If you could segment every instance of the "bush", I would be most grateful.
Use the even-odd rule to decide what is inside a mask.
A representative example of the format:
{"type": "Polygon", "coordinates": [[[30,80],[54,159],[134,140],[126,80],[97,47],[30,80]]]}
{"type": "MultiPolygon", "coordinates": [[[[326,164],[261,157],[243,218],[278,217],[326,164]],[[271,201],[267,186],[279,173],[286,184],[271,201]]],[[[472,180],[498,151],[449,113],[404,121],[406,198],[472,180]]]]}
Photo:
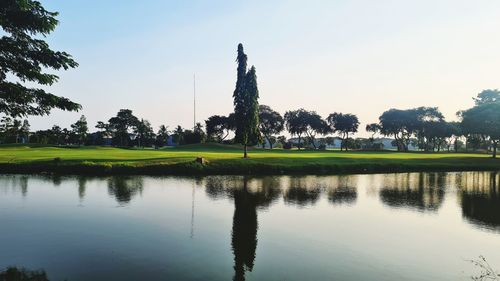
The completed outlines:
{"type": "Polygon", "coordinates": [[[283,145],[283,149],[292,149],[293,146],[291,142],[287,142],[283,145]]]}
{"type": "Polygon", "coordinates": [[[318,148],[320,150],[326,150],[326,145],[324,144],[320,144],[318,148]]]}

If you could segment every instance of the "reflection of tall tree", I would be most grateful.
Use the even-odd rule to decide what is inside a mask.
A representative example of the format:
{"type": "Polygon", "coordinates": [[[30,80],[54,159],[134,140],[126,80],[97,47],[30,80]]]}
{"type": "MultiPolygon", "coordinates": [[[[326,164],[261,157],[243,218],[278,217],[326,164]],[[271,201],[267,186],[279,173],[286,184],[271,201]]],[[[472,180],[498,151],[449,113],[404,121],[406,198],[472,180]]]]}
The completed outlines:
{"type": "MultiPolygon", "coordinates": [[[[233,219],[232,238],[232,245],[234,257],[234,269],[235,271],[234,280],[245,280],[245,271],[252,271],[254,263],[257,244],[257,231],[258,227],[257,216],[257,198],[249,192],[245,183],[243,189],[235,189],[233,193],[234,198],[235,208],[233,219]]],[[[247,182],[245,178],[243,182],[247,182]]]]}
{"type": "Polygon", "coordinates": [[[474,173],[468,173],[461,178],[460,190],[460,195],[462,211],[462,215],[470,222],[481,227],[496,230],[500,230],[500,193],[499,172],[476,172],[474,173]]]}
{"type": "Polygon", "coordinates": [[[27,195],[28,189],[28,176],[24,175],[22,176],[21,176],[19,180],[22,194],[25,197],[27,195]]]}
{"type": "Polygon", "coordinates": [[[78,182],[78,193],[80,200],[83,200],[85,196],[86,190],[86,185],[88,178],[84,176],[80,176],[77,178],[78,182]]]}
{"type": "Polygon", "coordinates": [[[233,198],[235,206],[233,218],[232,239],[232,248],[234,256],[234,269],[235,271],[234,280],[245,280],[245,275],[246,271],[252,271],[256,255],[258,222],[257,213],[257,209],[267,207],[279,197],[281,193],[279,178],[273,177],[254,178],[244,177],[213,176],[205,178],[205,190],[207,195],[215,199],[226,198],[233,198]]]}
{"type": "Polygon", "coordinates": [[[440,173],[409,173],[407,174],[398,174],[393,177],[386,177],[384,183],[385,187],[381,189],[379,195],[383,203],[389,206],[414,209],[418,211],[437,211],[444,199],[444,187],[447,175],[440,173]]]}
{"type": "Polygon", "coordinates": [[[138,176],[129,177],[123,176],[115,176],[108,179],[108,193],[116,198],[117,201],[121,204],[125,204],[130,202],[133,196],[134,196],[138,193],[141,193],[143,189],[143,178],[138,176]]]}

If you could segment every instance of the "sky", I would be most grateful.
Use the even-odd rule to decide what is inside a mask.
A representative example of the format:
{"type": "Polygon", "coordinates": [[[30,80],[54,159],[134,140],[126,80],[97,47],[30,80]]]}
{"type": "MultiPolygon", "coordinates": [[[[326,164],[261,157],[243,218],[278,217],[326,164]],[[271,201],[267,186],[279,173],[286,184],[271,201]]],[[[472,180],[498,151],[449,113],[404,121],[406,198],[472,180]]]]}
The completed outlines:
{"type": "Polygon", "coordinates": [[[131,109],[137,117],[149,120],[157,130],[158,125],[193,127],[193,75],[196,74],[197,121],[202,122],[213,114],[225,115],[233,111],[232,96],[236,79],[236,52],[238,43],[243,43],[249,64],[256,66],[261,104],[267,104],[282,114],[286,111],[301,108],[315,111],[324,117],[333,112],[358,114],[362,136],[365,124],[375,122],[383,111],[393,108],[409,108],[421,106],[438,106],[448,120],[456,120],[455,112],[473,106],[472,97],[484,89],[500,88],[500,0],[425,0],[413,1],[401,0],[255,1],[242,1],[88,0],[40,0],[47,10],[60,12],[58,28],[46,38],[52,48],[70,53],[81,66],[59,73],[60,81],[49,89],[52,93],[70,98],[84,106],[80,112],[66,112],[54,110],[50,116],[28,118],[34,129],[45,129],[57,124],[66,128],[84,113],[92,129],[97,121],[106,121],[123,108],[131,109]]]}

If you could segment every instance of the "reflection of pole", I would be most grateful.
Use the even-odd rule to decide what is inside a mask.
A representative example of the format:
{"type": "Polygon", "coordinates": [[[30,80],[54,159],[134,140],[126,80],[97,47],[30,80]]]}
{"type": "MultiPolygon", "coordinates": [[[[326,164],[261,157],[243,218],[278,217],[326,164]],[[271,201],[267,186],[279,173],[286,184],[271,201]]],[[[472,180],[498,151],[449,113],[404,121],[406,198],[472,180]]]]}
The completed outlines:
{"type": "Polygon", "coordinates": [[[194,236],[194,213],[195,191],[195,183],[193,183],[192,196],[192,205],[191,212],[192,210],[191,217],[191,225],[190,238],[192,239],[194,236]]]}

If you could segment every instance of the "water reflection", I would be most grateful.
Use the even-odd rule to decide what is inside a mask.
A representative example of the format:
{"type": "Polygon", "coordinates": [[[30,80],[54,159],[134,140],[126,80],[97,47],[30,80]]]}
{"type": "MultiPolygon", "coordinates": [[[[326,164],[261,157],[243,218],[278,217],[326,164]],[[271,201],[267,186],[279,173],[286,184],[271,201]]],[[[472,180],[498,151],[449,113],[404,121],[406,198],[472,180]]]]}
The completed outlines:
{"type": "MultiPolygon", "coordinates": [[[[281,211],[286,208],[286,215],[290,216],[297,208],[312,207],[302,219],[311,219],[313,226],[331,220],[333,226],[348,221],[354,226],[347,231],[338,233],[338,237],[350,243],[349,238],[354,232],[367,233],[360,230],[370,218],[370,213],[378,207],[385,215],[390,208],[390,215],[398,216],[399,209],[425,212],[434,219],[442,215],[463,217],[465,226],[500,232],[500,173],[484,172],[469,172],[465,173],[411,173],[376,175],[251,177],[247,176],[216,176],[193,178],[156,178],[137,176],[119,176],[100,178],[80,176],[75,177],[45,176],[0,176],[0,193],[13,193],[27,196],[32,193],[32,200],[18,200],[32,204],[42,192],[58,191],[35,203],[42,204],[47,197],[62,194],[59,200],[75,200],[77,194],[81,202],[88,196],[89,201],[99,198],[106,197],[113,207],[117,202],[122,205],[163,194],[166,189],[170,189],[168,198],[174,201],[152,200],[150,204],[160,204],[168,210],[174,212],[187,206],[177,203],[177,198],[186,198],[185,189],[171,187],[178,184],[182,187],[192,188],[191,223],[191,238],[193,234],[195,190],[201,187],[206,194],[201,194],[203,204],[210,204],[214,200],[224,200],[220,206],[233,208],[232,225],[222,229],[225,248],[230,244],[231,249],[223,252],[232,259],[232,266],[226,266],[235,281],[249,279],[249,272],[261,270],[256,258],[264,260],[265,251],[258,253],[257,246],[267,240],[264,222],[269,223],[268,216],[259,226],[259,212],[271,210],[268,215],[273,215],[273,206],[279,207],[281,211]],[[339,208],[346,212],[337,216],[339,208]],[[71,196],[63,197],[68,189],[71,196]],[[63,188],[52,188],[63,184],[63,188]]],[[[169,229],[164,231],[167,237],[163,242],[182,243],[183,239],[175,240],[177,233],[169,229]]],[[[90,207],[73,213],[80,217],[89,217],[91,222],[95,216],[90,207]]],[[[294,240],[290,245],[307,248],[307,240],[294,240]]],[[[199,237],[204,237],[203,229],[207,227],[203,217],[196,222],[203,222],[199,237]]],[[[319,241],[330,241],[330,236],[317,235],[319,241]]],[[[147,210],[148,204],[137,204],[141,211],[147,210]]],[[[139,216],[135,223],[143,223],[147,226],[147,221],[139,216]]],[[[159,216],[158,225],[166,224],[163,216],[159,216]]],[[[16,200],[4,200],[9,204],[16,207],[16,200]]],[[[293,217],[299,227],[305,222],[293,217]]],[[[405,213],[405,225],[412,217],[405,213]]],[[[226,211],[221,216],[228,218],[232,215],[226,211]]],[[[128,240],[118,247],[129,247],[128,240]]],[[[178,228],[177,219],[170,224],[178,228]]],[[[194,246],[200,241],[188,240],[194,246]]],[[[120,216],[122,209],[113,209],[120,216]]],[[[198,210],[208,210],[202,204],[198,210]]],[[[312,247],[313,254],[321,251],[312,247]]],[[[53,227],[60,223],[58,218],[53,227]]],[[[312,228],[303,227],[306,232],[312,228]]],[[[217,229],[220,225],[209,226],[217,229]]],[[[294,236],[298,229],[293,228],[294,236]]],[[[130,218],[126,217],[125,226],[130,218]]],[[[279,222],[281,216],[273,222],[279,222]]],[[[27,208],[22,211],[31,212],[27,208]]]]}
{"type": "Polygon", "coordinates": [[[328,188],[327,190],[328,198],[329,202],[335,205],[339,205],[344,204],[351,205],[355,203],[357,199],[357,191],[356,187],[358,183],[357,182],[357,177],[349,176],[339,176],[335,178],[338,180],[336,185],[328,188]]]}
{"type": "Polygon", "coordinates": [[[443,202],[445,191],[445,185],[447,174],[443,173],[407,173],[405,174],[392,174],[385,177],[384,176],[383,185],[379,192],[380,199],[383,203],[391,207],[398,208],[403,208],[415,210],[422,212],[429,211],[436,212],[443,202]]]}
{"type": "Polygon", "coordinates": [[[129,203],[135,195],[142,193],[143,189],[143,177],[135,176],[116,176],[108,178],[107,182],[108,186],[108,191],[109,195],[114,196],[118,202],[118,203],[123,204],[129,203]]]}
{"type": "Polygon", "coordinates": [[[45,271],[43,270],[29,270],[22,268],[12,267],[10,267],[0,271],[0,280],[5,281],[49,281],[49,280],[45,271]]]}
{"type": "Polygon", "coordinates": [[[285,203],[299,206],[301,207],[309,205],[313,205],[319,200],[320,196],[322,190],[320,185],[311,185],[309,177],[292,177],[289,184],[288,188],[285,189],[284,194],[284,199],[285,203]]]}
{"type": "Polygon", "coordinates": [[[459,199],[461,204],[462,214],[465,219],[471,223],[482,228],[493,230],[500,231],[500,173],[496,172],[491,173],[469,173],[463,174],[457,179],[460,183],[460,194],[459,199]]]}

